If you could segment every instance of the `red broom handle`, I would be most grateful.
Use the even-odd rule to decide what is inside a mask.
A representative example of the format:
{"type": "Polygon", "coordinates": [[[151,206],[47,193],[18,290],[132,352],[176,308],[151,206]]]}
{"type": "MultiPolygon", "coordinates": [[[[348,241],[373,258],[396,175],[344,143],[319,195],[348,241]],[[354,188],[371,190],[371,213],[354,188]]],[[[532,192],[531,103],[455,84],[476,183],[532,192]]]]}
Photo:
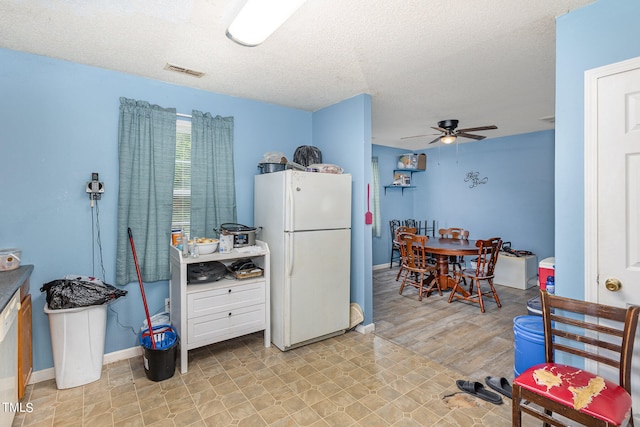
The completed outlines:
{"type": "Polygon", "coordinates": [[[129,238],[135,265],[141,293],[148,325],[152,346],[153,349],[156,349],[156,345],[149,313],[145,294],[139,266],[134,243],[131,229],[128,227],[128,234],[129,238]]]}

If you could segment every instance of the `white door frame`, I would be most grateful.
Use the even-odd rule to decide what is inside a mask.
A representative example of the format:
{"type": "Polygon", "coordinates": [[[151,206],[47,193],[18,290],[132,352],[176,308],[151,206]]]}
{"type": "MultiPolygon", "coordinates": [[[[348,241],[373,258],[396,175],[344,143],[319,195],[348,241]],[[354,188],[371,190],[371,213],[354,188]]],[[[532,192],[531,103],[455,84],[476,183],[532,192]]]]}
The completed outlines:
{"type": "Polygon", "coordinates": [[[585,71],[584,77],[585,91],[584,104],[585,112],[584,135],[584,240],[584,253],[585,301],[598,302],[598,219],[597,215],[598,209],[598,199],[597,195],[598,183],[598,163],[597,159],[598,143],[598,122],[597,118],[598,102],[598,79],[633,69],[640,68],[640,57],[634,58],[585,71]]]}

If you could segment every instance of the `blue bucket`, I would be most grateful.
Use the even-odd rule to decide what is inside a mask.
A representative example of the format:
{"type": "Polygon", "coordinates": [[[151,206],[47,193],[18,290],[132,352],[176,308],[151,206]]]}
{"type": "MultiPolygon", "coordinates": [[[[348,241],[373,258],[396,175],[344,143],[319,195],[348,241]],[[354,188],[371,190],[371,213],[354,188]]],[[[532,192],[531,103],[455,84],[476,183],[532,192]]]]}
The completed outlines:
{"type": "Polygon", "coordinates": [[[519,316],[514,318],[514,377],[518,377],[523,372],[530,367],[537,364],[545,362],[544,331],[543,321],[542,317],[533,315],[519,316]]]}
{"type": "Polygon", "coordinates": [[[153,381],[162,381],[173,376],[175,371],[176,362],[179,339],[177,332],[171,325],[157,325],[152,327],[153,337],[150,335],[148,327],[140,333],[140,344],[143,350],[143,356],[144,368],[147,378],[153,381]],[[152,338],[155,344],[155,350],[153,347],[152,338]]]}
{"type": "MultiPolygon", "coordinates": [[[[175,345],[178,338],[176,330],[170,325],[155,325],[152,327],[153,331],[153,339],[155,343],[155,349],[167,349],[175,345]]],[[[141,332],[139,340],[142,347],[149,349],[153,349],[153,344],[151,341],[152,337],[149,333],[149,329],[147,328],[141,332]]]]}

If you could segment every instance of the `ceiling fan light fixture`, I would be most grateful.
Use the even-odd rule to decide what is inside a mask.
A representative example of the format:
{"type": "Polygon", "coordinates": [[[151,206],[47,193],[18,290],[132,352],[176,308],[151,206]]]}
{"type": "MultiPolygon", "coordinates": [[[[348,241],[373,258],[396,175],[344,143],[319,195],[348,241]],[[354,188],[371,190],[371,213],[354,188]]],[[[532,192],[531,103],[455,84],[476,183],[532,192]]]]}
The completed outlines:
{"type": "Polygon", "coordinates": [[[260,45],[290,17],[306,0],[280,0],[276,1],[258,0],[248,0],[229,27],[226,32],[227,37],[237,43],[244,46],[252,47],[260,45]]]}
{"type": "Polygon", "coordinates": [[[456,141],[456,136],[454,135],[445,135],[441,137],[440,140],[443,144],[450,144],[456,141]]]}

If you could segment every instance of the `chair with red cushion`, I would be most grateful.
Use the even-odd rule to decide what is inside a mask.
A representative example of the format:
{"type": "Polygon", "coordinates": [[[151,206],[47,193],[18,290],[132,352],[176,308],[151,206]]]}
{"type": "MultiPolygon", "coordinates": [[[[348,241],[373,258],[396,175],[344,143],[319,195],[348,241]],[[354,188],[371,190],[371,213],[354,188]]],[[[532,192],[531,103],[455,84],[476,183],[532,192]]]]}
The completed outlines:
{"type": "Polygon", "coordinates": [[[521,413],[529,414],[543,421],[545,426],[550,425],[563,426],[564,419],[552,416],[556,414],[587,426],[614,426],[633,425],[631,390],[631,365],[634,341],[640,309],[637,305],[621,308],[565,298],[549,294],[541,290],[546,363],[534,365],[515,378],[512,388],[512,426],[521,427],[521,413]],[[606,379],[585,369],[556,363],[555,359],[560,351],[614,367],[619,373],[617,380],[606,379]]]}

